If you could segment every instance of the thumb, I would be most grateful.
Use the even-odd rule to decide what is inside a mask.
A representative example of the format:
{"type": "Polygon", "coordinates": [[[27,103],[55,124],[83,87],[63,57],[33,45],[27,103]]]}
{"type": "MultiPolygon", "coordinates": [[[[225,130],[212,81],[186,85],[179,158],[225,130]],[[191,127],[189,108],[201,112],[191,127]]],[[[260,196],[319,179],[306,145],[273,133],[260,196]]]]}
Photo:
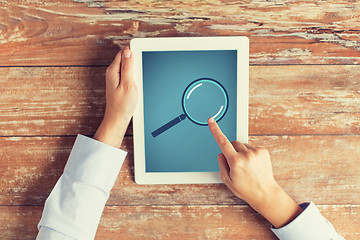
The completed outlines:
{"type": "Polygon", "coordinates": [[[127,46],[123,49],[122,53],[121,68],[121,83],[128,84],[126,83],[130,83],[134,81],[134,75],[133,77],[134,71],[134,60],[132,52],[129,47],[130,46],[127,46]]]}

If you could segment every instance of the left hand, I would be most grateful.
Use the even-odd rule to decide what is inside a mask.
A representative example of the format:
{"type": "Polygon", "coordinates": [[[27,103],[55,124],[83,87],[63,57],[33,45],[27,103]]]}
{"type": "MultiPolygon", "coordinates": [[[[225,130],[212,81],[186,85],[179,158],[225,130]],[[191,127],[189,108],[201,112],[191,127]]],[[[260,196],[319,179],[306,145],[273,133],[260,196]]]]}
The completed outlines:
{"type": "Polygon", "coordinates": [[[106,70],[106,108],[104,118],[102,122],[94,136],[95,139],[115,147],[120,147],[122,141],[129,123],[136,107],[138,94],[137,87],[134,81],[134,59],[130,49],[127,45],[123,50],[118,53],[113,61],[106,70]]]}

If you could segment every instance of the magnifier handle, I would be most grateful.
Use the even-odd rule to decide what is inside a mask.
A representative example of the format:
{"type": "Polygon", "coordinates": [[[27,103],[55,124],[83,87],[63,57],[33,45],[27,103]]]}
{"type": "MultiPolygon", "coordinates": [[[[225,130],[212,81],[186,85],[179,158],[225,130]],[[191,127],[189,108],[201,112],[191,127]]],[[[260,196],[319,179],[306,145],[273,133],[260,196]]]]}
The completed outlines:
{"type": "Polygon", "coordinates": [[[175,118],[162,126],[156,130],[151,133],[153,137],[155,137],[159,135],[165,131],[179,123],[186,118],[186,116],[185,114],[181,114],[181,115],[175,118]]]}

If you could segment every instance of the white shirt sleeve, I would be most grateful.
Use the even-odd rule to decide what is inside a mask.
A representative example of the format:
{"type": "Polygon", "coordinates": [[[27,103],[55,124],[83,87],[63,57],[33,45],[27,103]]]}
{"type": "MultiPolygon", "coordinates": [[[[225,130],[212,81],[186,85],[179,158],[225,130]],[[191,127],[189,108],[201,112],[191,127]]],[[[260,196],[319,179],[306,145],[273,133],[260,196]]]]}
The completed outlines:
{"type": "Polygon", "coordinates": [[[296,218],[291,222],[285,226],[281,228],[277,229],[273,227],[271,229],[279,239],[284,240],[295,240],[299,239],[304,240],[344,240],[344,238],[337,234],[332,224],[322,216],[318,209],[313,202],[308,203],[304,203],[300,205],[303,209],[303,212],[296,218]]]}
{"type": "Polygon", "coordinates": [[[76,140],[63,173],[46,201],[41,219],[38,225],[39,233],[36,240],[71,239],[94,239],[102,213],[110,192],[117,178],[119,172],[127,153],[124,151],[93,139],[79,134],[76,140]]]}

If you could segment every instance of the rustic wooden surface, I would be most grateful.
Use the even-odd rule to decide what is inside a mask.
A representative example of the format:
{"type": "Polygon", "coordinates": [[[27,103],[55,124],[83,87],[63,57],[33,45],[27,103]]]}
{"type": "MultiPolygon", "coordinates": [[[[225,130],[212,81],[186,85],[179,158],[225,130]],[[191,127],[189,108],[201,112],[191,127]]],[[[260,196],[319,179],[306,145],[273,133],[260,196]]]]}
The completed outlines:
{"type": "MultiPolygon", "coordinates": [[[[164,239],[168,240],[173,239],[177,240],[190,239],[209,239],[213,240],[224,239],[264,239],[268,240],[277,239],[269,229],[271,225],[258,214],[249,207],[241,205],[231,206],[201,205],[203,206],[178,205],[174,206],[106,206],[97,233],[97,239],[105,240],[120,239],[128,239],[132,240],[143,239],[164,239]]],[[[38,206],[7,206],[5,207],[0,207],[0,217],[5,220],[2,224],[2,230],[0,234],[1,239],[33,239],[37,232],[35,219],[41,218],[42,207],[38,206]]],[[[360,206],[338,205],[320,205],[319,209],[323,215],[337,227],[339,233],[347,239],[358,239],[358,230],[359,222],[354,222],[354,215],[360,214],[360,206]]]]}
{"type": "MultiPolygon", "coordinates": [[[[324,215],[346,239],[358,239],[360,235],[360,103],[360,4],[356,1],[217,1],[154,1],[65,0],[51,1],[23,0],[0,0],[0,167],[0,239],[34,239],[44,202],[62,172],[77,133],[92,136],[101,120],[105,105],[104,86],[104,70],[118,50],[135,37],[196,36],[242,35],[250,38],[250,92],[249,123],[250,143],[267,147],[272,155],[275,178],[297,202],[314,201],[324,215]]],[[[132,128],[130,124],[122,148],[129,152],[107,204],[97,234],[98,239],[277,239],[269,229],[270,224],[221,184],[139,186],[134,183],[132,128]]]]}
{"type": "Polygon", "coordinates": [[[286,0],[268,1],[264,0],[254,1],[186,0],[166,1],[144,0],[140,1],[78,0],[41,1],[31,0],[0,0],[0,24],[2,50],[0,54],[0,64],[5,66],[20,65],[78,65],[109,64],[119,45],[124,46],[132,37],[179,36],[243,35],[251,38],[250,59],[252,64],[358,64],[360,55],[358,43],[359,39],[360,22],[359,3],[355,1],[318,1],[314,0],[304,1],[290,1],[286,0]]]}
{"type": "MultiPolygon", "coordinates": [[[[334,135],[316,136],[312,135],[300,136],[284,136],[250,136],[250,143],[256,145],[265,145],[271,151],[275,177],[288,193],[300,202],[312,200],[318,204],[360,204],[360,190],[359,186],[360,176],[360,163],[354,156],[360,156],[360,137],[349,135],[342,136],[334,135]],[[334,151],[334,149],[341,149],[341,151],[334,151]]],[[[0,141],[1,148],[0,153],[2,159],[0,168],[7,170],[1,179],[0,186],[3,191],[0,200],[0,205],[42,205],[61,174],[75,139],[74,137],[2,137],[0,141]]],[[[201,205],[205,204],[220,205],[244,204],[237,198],[222,184],[176,185],[136,185],[133,180],[133,159],[132,136],[125,139],[122,148],[130,152],[123,166],[108,202],[111,205],[175,205],[180,204],[201,205]]]]}
{"type": "MultiPolygon", "coordinates": [[[[360,112],[359,108],[360,84],[360,65],[317,65],[313,66],[303,65],[289,66],[250,66],[250,91],[249,128],[250,134],[260,135],[299,134],[360,134],[360,112]]],[[[0,135],[5,136],[22,135],[75,135],[79,133],[90,135],[94,133],[101,120],[104,111],[105,99],[105,86],[104,77],[105,67],[2,67],[0,71],[0,82],[1,86],[0,105],[1,112],[0,121],[0,135]]],[[[132,135],[131,126],[127,134],[132,135]]]]}

